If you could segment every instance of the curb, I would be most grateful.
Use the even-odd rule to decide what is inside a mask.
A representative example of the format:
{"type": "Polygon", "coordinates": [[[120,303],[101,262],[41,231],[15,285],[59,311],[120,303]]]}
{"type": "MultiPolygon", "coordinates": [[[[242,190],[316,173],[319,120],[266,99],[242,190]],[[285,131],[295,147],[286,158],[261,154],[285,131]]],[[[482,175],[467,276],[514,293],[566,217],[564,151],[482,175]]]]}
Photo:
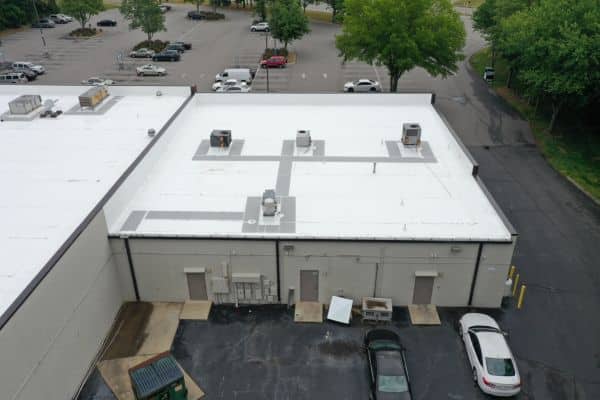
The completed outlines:
{"type": "Polygon", "coordinates": [[[567,175],[560,174],[562,175],[577,189],[589,199],[593,202],[598,206],[600,206],[600,200],[597,199],[593,196],[573,179],[567,175]]]}

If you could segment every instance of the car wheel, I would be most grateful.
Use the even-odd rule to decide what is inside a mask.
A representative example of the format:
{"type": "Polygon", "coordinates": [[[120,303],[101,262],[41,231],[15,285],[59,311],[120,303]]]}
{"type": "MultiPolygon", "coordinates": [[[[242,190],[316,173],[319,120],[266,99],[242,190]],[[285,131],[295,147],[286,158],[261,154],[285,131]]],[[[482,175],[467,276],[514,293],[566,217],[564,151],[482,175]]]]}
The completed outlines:
{"type": "Polygon", "coordinates": [[[473,382],[476,387],[478,384],[478,380],[477,373],[475,368],[472,369],[473,375],[473,382]]]}
{"type": "Polygon", "coordinates": [[[370,89],[371,92],[375,92],[378,90],[374,87],[373,87],[371,88],[370,89]]]}
{"type": "Polygon", "coordinates": [[[251,32],[256,32],[256,29],[255,28],[251,28],[251,32]]]}
{"type": "Polygon", "coordinates": [[[266,30],[265,28],[265,32],[270,32],[270,29],[267,28],[266,30]]]}
{"type": "Polygon", "coordinates": [[[355,91],[354,90],[353,88],[349,88],[348,91],[349,92],[351,93],[355,91]]]}

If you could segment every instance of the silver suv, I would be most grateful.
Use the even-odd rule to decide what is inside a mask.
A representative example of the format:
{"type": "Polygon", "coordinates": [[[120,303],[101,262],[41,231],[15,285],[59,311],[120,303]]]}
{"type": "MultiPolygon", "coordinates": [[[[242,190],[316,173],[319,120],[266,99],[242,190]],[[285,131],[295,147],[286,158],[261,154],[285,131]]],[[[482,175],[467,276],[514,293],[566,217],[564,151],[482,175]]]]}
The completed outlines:
{"type": "Polygon", "coordinates": [[[43,66],[34,64],[30,62],[19,61],[12,63],[12,68],[16,70],[22,70],[26,69],[34,72],[39,75],[43,74],[45,73],[45,69],[43,66]]]}

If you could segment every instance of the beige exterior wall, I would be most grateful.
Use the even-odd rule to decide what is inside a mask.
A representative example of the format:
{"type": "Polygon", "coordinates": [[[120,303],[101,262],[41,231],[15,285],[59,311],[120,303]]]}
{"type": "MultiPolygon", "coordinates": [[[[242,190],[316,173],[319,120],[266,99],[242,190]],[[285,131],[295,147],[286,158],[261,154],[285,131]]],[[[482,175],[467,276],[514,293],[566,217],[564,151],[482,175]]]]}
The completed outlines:
{"type": "Polygon", "coordinates": [[[516,236],[512,243],[504,244],[484,244],[473,296],[472,305],[479,307],[490,307],[494,308],[500,306],[505,287],[504,282],[506,281],[516,243],[516,236]]]}
{"type": "Polygon", "coordinates": [[[107,231],[103,213],[99,213],[4,327],[0,332],[0,350],[3,366],[0,382],[1,398],[13,400],[50,399],[68,399],[74,395],[100,348],[122,303],[121,293],[117,273],[107,238],[107,231]]]}
{"type": "Polygon", "coordinates": [[[281,268],[281,285],[282,301],[286,301],[291,294],[293,303],[300,300],[300,269],[319,270],[319,302],[328,303],[332,295],[341,295],[351,298],[358,304],[363,297],[370,296],[387,297],[392,298],[394,306],[412,304],[415,277],[417,273],[436,273],[432,295],[432,303],[443,306],[467,306],[477,256],[478,244],[414,243],[391,243],[309,242],[282,242],[280,244],[281,268]]]}
{"type": "MultiPolygon", "coordinates": [[[[274,241],[167,240],[152,239],[129,239],[130,248],[141,300],[146,301],[168,301],[179,302],[189,300],[186,271],[204,269],[206,276],[208,298],[218,303],[235,303],[238,299],[234,285],[235,275],[241,273],[260,275],[260,282],[255,284],[261,288],[262,300],[256,299],[239,301],[243,303],[264,303],[277,302],[276,252],[274,241]],[[229,294],[216,294],[212,278],[226,278],[229,286],[229,294]]],[[[120,265],[120,269],[129,267],[120,265]]]]}

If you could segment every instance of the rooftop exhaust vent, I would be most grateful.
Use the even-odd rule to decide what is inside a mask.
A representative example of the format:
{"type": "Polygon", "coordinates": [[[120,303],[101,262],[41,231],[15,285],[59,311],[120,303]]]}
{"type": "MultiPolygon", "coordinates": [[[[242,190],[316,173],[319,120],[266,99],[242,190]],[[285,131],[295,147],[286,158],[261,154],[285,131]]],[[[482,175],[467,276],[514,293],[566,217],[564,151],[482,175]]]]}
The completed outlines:
{"type": "Polygon", "coordinates": [[[9,102],[9,109],[11,114],[16,115],[26,115],[42,106],[42,100],[40,95],[22,95],[17,98],[9,102]]]}
{"type": "Polygon", "coordinates": [[[417,123],[403,123],[402,141],[403,145],[413,145],[415,146],[420,145],[421,139],[421,126],[417,123]]]}
{"type": "Polygon", "coordinates": [[[210,146],[213,147],[226,148],[230,146],[232,138],[231,130],[212,130],[210,137],[210,146]]]}
{"type": "Polygon", "coordinates": [[[296,147],[310,147],[311,143],[311,139],[310,132],[309,130],[298,130],[296,136],[296,147]]]}
{"type": "Polygon", "coordinates": [[[109,96],[108,89],[104,86],[96,86],[91,88],[79,96],[79,102],[81,107],[88,107],[93,108],[100,104],[103,100],[109,96]]]}
{"type": "Polygon", "coordinates": [[[268,189],[263,192],[262,200],[263,216],[275,216],[277,209],[277,202],[276,197],[275,190],[271,189],[268,189]]]}

